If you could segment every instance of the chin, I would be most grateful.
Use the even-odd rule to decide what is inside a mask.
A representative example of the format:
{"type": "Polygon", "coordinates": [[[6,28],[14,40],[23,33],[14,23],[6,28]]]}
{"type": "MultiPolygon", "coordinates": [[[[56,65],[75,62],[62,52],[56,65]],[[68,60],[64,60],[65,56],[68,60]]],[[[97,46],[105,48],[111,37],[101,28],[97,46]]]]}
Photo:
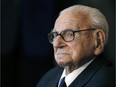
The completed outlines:
{"type": "Polygon", "coordinates": [[[62,61],[57,61],[57,64],[62,67],[66,66],[66,64],[62,61]]]}
{"type": "Polygon", "coordinates": [[[62,67],[65,67],[70,65],[70,64],[62,61],[58,61],[57,64],[62,67]]]}

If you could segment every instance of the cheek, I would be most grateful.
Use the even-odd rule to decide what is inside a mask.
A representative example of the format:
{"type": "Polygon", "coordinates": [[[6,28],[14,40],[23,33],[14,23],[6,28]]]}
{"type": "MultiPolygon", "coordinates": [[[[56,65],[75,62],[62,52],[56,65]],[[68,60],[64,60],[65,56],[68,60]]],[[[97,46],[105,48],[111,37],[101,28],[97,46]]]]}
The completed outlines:
{"type": "Polygon", "coordinates": [[[89,52],[88,50],[88,46],[87,46],[83,43],[78,43],[80,42],[73,44],[72,51],[73,51],[72,54],[73,52],[72,57],[73,61],[77,63],[84,59],[85,58],[86,58],[89,52]]]}
{"type": "Polygon", "coordinates": [[[89,55],[93,54],[95,47],[94,40],[90,39],[86,41],[87,42],[83,44],[85,53],[89,55]]]}
{"type": "Polygon", "coordinates": [[[82,48],[79,43],[73,43],[71,47],[70,45],[71,49],[72,53],[71,52],[72,58],[73,62],[74,61],[79,59],[80,57],[82,48]]]}
{"type": "Polygon", "coordinates": [[[54,55],[55,57],[58,51],[58,49],[54,47],[53,48],[54,52],[54,55]]]}
{"type": "Polygon", "coordinates": [[[72,51],[73,51],[72,54],[73,52],[72,57],[74,61],[78,61],[81,57],[82,53],[81,49],[82,51],[82,48],[80,48],[79,44],[78,47],[74,47],[72,51]]]}
{"type": "Polygon", "coordinates": [[[94,44],[86,43],[81,43],[77,45],[76,45],[72,48],[73,50],[73,56],[72,57],[75,62],[76,60],[76,64],[77,63],[83,60],[84,59],[89,58],[92,54],[93,56],[94,48],[94,44]]]}
{"type": "Polygon", "coordinates": [[[56,52],[56,51],[55,47],[54,50],[54,56],[56,52]]]}

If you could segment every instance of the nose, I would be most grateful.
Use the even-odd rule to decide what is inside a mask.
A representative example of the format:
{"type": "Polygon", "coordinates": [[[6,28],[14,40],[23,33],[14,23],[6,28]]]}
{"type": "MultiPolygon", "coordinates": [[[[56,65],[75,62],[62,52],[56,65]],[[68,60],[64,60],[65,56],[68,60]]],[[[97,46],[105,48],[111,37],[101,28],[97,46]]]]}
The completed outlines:
{"type": "Polygon", "coordinates": [[[56,48],[61,48],[65,46],[65,42],[63,40],[60,36],[58,36],[54,39],[53,44],[53,46],[56,48]]]}

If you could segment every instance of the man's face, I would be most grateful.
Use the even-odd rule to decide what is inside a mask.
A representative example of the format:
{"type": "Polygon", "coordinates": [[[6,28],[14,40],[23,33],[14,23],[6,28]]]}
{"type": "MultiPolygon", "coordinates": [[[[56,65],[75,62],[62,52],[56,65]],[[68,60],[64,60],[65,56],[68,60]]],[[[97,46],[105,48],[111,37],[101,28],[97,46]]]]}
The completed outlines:
{"type": "MultiPolygon", "coordinates": [[[[86,61],[93,55],[94,49],[94,37],[92,37],[92,34],[94,34],[90,31],[83,31],[79,33],[75,33],[75,37],[73,41],[69,42],[65,42],[60,36],[57,36],[53,42],[54,54],[56,62],[61,66],[73,66],[78,65],[85,62],[86,61]]],[[[54,30],[52,31],[55,31],[59,33],[63,31],[64,30],[71,29],[76,30],[80,29],[80,30],[87,29],[89,28],[83,25],[82,27],[81,23],[82,23],[80,19],[78,17],[78,21],[74,16],[75,15],[70,14],[66,14],[64,15],[59,16],[55,23],[54,30]],[[80,28],[81,25],[81,29],[80,28]]]]}

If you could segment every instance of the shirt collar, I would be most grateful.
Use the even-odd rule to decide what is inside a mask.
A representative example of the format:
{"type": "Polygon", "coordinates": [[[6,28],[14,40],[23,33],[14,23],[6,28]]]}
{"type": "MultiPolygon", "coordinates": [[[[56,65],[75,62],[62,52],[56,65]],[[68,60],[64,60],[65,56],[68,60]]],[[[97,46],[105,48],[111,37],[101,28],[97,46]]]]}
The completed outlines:
{"type": "MultiPolygon", "coordinates": [[[[71,84],[82,71],[95,59],[93,59],[91,60],[77,69],[70,73],[68,70],[64,69],[64,70],[59,81],[60,83],[60,81],[64,76],[65,78],[65,80],[67,87],[71,84]]],[[[59,87],[59,86],[58,85],[58,87],[59,87]]]]}

